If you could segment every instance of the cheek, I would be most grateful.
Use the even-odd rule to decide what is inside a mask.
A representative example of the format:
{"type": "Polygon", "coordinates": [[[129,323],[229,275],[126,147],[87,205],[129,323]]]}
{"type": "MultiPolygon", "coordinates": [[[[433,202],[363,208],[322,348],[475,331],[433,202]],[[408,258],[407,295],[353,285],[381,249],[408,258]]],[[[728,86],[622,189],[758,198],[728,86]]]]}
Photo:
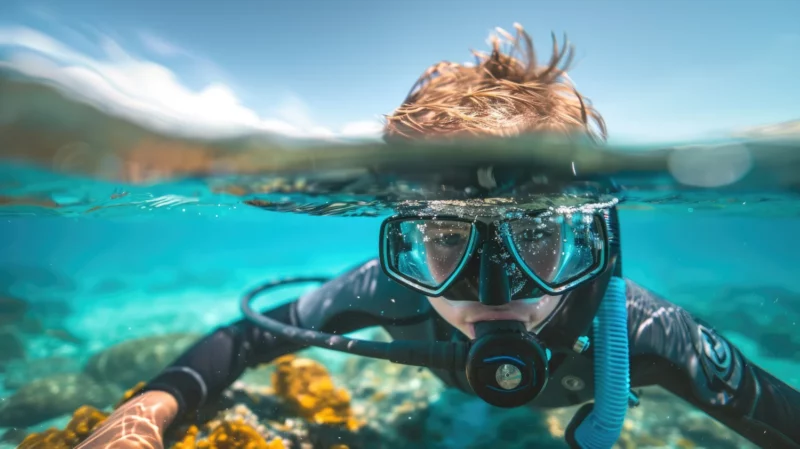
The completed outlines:
{"type": "Polygon", "coordinates": [[[464,312],[461,308],[455,307],[447,302],[444,298],[440,297],[436,298],[428,298],[430,303],[438,314],[452,325],[460,328],[464,323],[464,312]]]}

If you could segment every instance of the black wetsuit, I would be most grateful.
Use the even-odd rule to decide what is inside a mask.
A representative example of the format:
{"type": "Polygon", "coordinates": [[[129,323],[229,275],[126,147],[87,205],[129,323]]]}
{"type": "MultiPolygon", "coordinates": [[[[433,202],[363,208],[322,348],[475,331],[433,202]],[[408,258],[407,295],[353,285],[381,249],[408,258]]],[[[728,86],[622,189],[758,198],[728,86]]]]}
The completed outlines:
{"type": "MultiPolygon", "coordinates": [[[[727,340],[680,308],[658,297],[628,280],[627,303],[628,308],[632,387],[659,385],[694,405],[761,447],[770,448],[800,447],[800,393],[750,362],[727,340]]],[[[466,338],[434,312],[426,298],[392,281],[383,273],[377,260],[372,260],[293,302],[265,313],[272,317],[299,327],[341,334],[377,325],[385,328],[394,339],[445,340],[466,338]]],[[[190,412],[219,395],[248,368],[304,348],[277,338],[243,320],[221,328],[203,338],[148,384],[146,390],[165,390],[177,398],[181,413],[190,412]]],[[[593,400],[593,374],[592,351],[583,353],[555,354],[551,362],[551,380],[546,389],[532,402],[531,406],[546,408],[570,406],[593,400]]],[[[463,372],[434,371],[446,384],[469,392],[470,388],[463,372]]]]}

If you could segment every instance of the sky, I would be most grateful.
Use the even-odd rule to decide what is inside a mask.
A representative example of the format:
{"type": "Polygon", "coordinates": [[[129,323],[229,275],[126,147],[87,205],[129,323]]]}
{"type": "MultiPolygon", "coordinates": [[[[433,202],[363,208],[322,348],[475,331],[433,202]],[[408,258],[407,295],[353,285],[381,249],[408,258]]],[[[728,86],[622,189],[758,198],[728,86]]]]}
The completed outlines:
{"type": "Polygon", "coordinates": [[[800,89],[796,80],[800,71],[800,34],[796,18],[800,16],[800,2],[788,0],[737,1],[733,0],[564,0],[560,1],[408,0],[394,2],[359,0],[113,0],[30,1],[6,0],[0,3],[0,63],[87,92],[96,99],[163,120],[194,123],[198,128],[215,129],[241,125],[291,134],[318,136],[337,135],[368,136],[378,133],[382,117],[398,106],[424,69],[439,61],[472,62],[471,49],[487,50],[487,39],[497,26],[510,31],[519,22],[532,36],[542,62],[550,55],[552,31],[560,40],[565,33],[576,49],[576,63],[569,76],[607,120],[611,140],[655,141],[700,138],[743,128],[800,119],[800,89]]]}

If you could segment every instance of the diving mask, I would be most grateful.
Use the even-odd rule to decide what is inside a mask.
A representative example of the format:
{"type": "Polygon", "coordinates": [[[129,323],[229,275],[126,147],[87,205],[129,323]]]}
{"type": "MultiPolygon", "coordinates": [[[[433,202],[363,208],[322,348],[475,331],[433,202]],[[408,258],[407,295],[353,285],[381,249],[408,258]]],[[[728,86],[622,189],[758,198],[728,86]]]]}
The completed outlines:
{"type": "Polygon", "coordinates": [[[380,233],[380,259],[384,270],[393,280],[427,296],[442,296],[453,290],[462,290],[471,286],[479,295],[460,294],[448,295],[450,300],[463,300],[476,299],[487,305],[501,305],[513,299],[534,298],[547,294],[559,295],[595,278],[607,267],[609,251],[605,215],[600,212],[579,212],[561,213],[546,210],[513,214],[509,217],[488,217],[466,218],[454,215],[420,216],[395,216],[383,222],[380,233]]]}

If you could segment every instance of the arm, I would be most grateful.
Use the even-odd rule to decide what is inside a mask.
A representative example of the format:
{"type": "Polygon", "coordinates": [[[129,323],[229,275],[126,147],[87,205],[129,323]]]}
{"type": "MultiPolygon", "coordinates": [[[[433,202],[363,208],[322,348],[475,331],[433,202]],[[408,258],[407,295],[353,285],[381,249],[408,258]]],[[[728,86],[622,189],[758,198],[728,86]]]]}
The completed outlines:
{"type": "MultiPolygon", "coordinates": [[[[175,360],[144,387],[143,392],[158,391],[167,393],[174,398],[178,405],[175,414],[180,415],[196,411],[208,401],[216,398],[249,368],[262,363],[266,363],[280,356],[304,349],[304,347],[277,338],[244,320],[240,320],[218,329],[201,339],[175,360]]],[[[285,323],[299,325],[296,314],[297,301],[268,311],[264,314],[285,323]]]]}
{"type": "MultiPolygon", "coordinates": [[[[77,448],[84,449],[118,447],[163,449],[162,436],[178,417],[197,410],[209,399],[213,399],[238,378],[246,368],[300,349],[297,345],[277,339],[242,320],[216,330],[196,343],[147,384],[140,392],[116,409],[98,429],[77,448]]],[[[269,316],[288,323],[295,323],[295,302],[266,312],[269,316]]]]}
{"type": "MultiPolygon", "coordinates": [[[[216,330],[196,343],[147,384],[141,394],[115,411],[108,422],[141,421],[141,417],[147,416],[159,435],[179,416],[196,411],[206,402],[214,400],[248,368],[305,348],[276,337],[243,319],[216,330]],[[147,410],[161,410],[157,417],[147,410]]],[[[268,316],[299,327],[341,334],[376,325],[388,326],[411,324],[427,318],[429,310],[424,298],[392,281],[383,274],[377,261],[372,260],[329,282],[298,300],[266,312],[268,316]]]]}
{"type": "MultiPolygon", "coordinates": [[[[282,322],[303,328],[338,334],[342,334],[377,325],[390,325],[414,320],[428,309],[419,308],[420,296],[392,281],[383,274],[377,261],[372,260],[327,283],[296,301],[264,313],[282,322]]],[[[179,414],[195,411],[207,401],[217,397],[250,367],[269,362],[278,357],[306,348],[274,336],[245,320],[241,320],[216,331],[202,339],[176,360],[145,387],[144,391],[165,391],[177,399],[179,414]]]]}
{"type": "Polygon", "coordinates": [[[629,335],[632,361],[631,368],[631,381],[636,386],[659,385],[687,401],[761,447],[776,448],[800,448],[800,393],[749,361],[738,349],[707,325],[680,308],[662,299],[632,282],[628,282],[629,335]]]}

